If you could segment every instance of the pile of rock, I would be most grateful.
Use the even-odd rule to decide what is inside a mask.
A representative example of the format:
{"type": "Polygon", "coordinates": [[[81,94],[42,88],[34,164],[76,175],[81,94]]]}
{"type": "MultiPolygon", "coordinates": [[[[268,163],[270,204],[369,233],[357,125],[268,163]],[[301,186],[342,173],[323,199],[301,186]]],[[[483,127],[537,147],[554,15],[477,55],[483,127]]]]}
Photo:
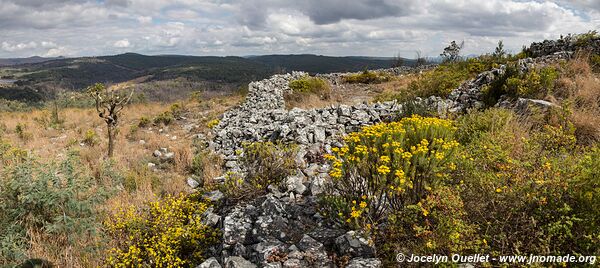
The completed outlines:
{"type": "MultiPolygon", "coordinates": [[[[484,107],[482,90],[493,82],[498,77],[504,74],[506,70],[506,65],[502,65],[497,68],[477,74],[477,77],[462,84],[456,89],[452,91],[448,98],[452,102],[448,102],[451,106],[448,111],[452,113],[461,112],[465,112],[471,109],[480,109],[484,107]]],[[[527,58],[518,60],[516,63],[520,73],[526,73],[533,69],[560,61],[569,59],[573,56],[573,52],[565,51],[561,51],[553,54],[534,58],[527,58]]]]}
{"type": "Polygon", "coordinates": [[[568,35],[556,40],[545,40],[542,42],[533,42],[527,50],[534,57],[538,57],[542,56],[551,55],[558,52],[575,52],[580,49],[587,50],[600,55],[600,37],[596,37],[590,36],[588,40],[583,40],[585,35],[568,35]]]}
{"type": "Polygon", "coordinates": [[[350,260],[349,267],[381,267],[381,262],[374,258],[375,250],[371,243],[365,238],[352,231],[347,232],[341,229],[331,228],[323,225],[321,217],[316,211],[315,197],[306,198],[299,202],[286,202],[280,193],[275,192],[254,200],[247,204],[236,206],[223,218],[223,241],[221,252],[218,256],[208,260],[198,267],[218,267],[222,263],[227,267],[253,267],[257,264],[261,267],[333,267],[334,256],[347,256],[350,260]]]}

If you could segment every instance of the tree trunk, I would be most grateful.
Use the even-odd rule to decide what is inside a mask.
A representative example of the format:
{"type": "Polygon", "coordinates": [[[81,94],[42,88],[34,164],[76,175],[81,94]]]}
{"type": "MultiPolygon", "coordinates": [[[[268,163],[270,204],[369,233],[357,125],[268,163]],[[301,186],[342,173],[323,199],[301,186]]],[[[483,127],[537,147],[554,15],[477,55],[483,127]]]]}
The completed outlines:
{"type": "Polygon", "coordinates": [[[111,124],[107,124],[108,132],[108,157],[111,158],[113,157],[114,147],[114,141],[115,135],[114,126],[111,124]]]}

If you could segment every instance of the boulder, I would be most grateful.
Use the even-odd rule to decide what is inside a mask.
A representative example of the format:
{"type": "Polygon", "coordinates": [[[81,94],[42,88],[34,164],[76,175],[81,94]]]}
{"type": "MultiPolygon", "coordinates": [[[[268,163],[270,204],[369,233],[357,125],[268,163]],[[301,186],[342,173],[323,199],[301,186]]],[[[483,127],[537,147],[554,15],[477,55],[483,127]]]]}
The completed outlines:
{"type": "Polygon", "coordinates": [[[225,268],[256,268],[257,266],[244,258],[239,256],[230,256],[225,262],[225,268]]]}
{"type": "Polygon", "coordinates": [[[201,264],[195,267],[198,268],[222,268],[222,267],[219,263],[216,258],[212,257],[208,259],[201,264]]]}

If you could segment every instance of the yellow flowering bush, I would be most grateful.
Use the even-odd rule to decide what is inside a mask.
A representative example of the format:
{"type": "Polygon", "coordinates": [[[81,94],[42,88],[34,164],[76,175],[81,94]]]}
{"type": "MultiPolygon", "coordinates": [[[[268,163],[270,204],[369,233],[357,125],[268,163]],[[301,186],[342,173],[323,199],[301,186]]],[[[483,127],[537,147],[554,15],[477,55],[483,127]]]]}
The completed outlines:
{"type": "Polygon", "coordinates": [[[178,196],[169,196],[161,200],[149,203],[147,207],[139,208],[133,207],[125,208],[108,218],[104,224],[108,233],[117,244],[108,253],[107,264],[112,267],[193,267],[202,261],[207,248],[218,241],[218,230],[203,224],[201,215],[208,208],[208,204],[198,199],[195,194],[186,196],[182,194],[178,196]]]}
{"type": "Polygon", "coordinates": [[[207,127],[211,129],[218,125],[220,122],[220,120],[218,119],[214,119],[212,120],[207,123],[207,127]]]}
{"type": "Polygon", "coordinates": [[[330,175],[332,179],[328,195],[324,196],[325,204],[325,213],[352,226],[364,226],[377,222],[393,211],[418,202],[423,198],[442,180],[447,177],[447,171],[456,167],[451,159],[459,143],[453,139],[455,129],[451,120],[416,116],[416,115],[397,122],[385,123],[364,127],[360,132],[352,133],[344,138],[345,144],[342,148],[334,148],[334,153],[324,157],[332,163],[330,175]]]}

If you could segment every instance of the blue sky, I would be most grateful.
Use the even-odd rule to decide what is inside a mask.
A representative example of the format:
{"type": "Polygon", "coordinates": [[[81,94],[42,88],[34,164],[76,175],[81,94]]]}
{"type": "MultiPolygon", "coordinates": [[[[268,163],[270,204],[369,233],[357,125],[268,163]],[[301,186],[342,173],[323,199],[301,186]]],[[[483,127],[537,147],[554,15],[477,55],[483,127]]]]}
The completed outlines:
{"type": "Polygon", "coordinates": [[[578,33],[600,28],[600,1],[593,0],[555,1],[521,0],[336,0],[310,0],[294,1],[272,0],[16,0],[0,0],[0,57],[57,56],[90,56],[134,52],[146,54],[228,55],[284,54],[308,53],[330,55],[395,56],[414,57],[416,50],[427,56],[435,56],[452,40],[465,41],[464,54],[478,54],[492,51],[498,41],[502,39],[509,50],[519,50],[523,44],[571,33],[578,33]]]}

